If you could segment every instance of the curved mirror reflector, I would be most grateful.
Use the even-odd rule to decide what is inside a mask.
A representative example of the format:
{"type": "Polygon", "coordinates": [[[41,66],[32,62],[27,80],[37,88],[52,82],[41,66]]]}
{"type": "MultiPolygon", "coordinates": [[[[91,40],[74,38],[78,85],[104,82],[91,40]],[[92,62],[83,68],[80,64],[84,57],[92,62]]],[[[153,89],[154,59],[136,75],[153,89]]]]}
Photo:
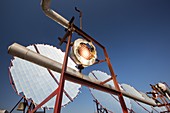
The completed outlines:
{"type": "Polygon", "coordinates": [[[146,104],[132,100],[133,99],[130,99],[131,101],[133,111],[139,113],[149,113],[147,112],[151,113],[153,111],[152,107],[146,104]]]}
{"type": "Polygon", "coordinates": [[[156,101],[144,93],[142,92],[139,93],[146,99],[144,100],[147,100],[154,103],[156,101]]]}
{"type": "MultiPolygon", "coordinates": [[[[33,63],[29,62],[25,60],[19,59],[21,58],[14,57],[14,58],[11,62],[11,67],[9,68],[11,80],[13,81],[13,84],[12,84],[17,94],[21,94],[22,93],[27,99],[31,99],[35,102],[34,103],[38,104],[44,100],[47,97],[56,89],[57,89],[60,79],[60,73],[55,72],[47,69],[43,67],[37,65],[33,63]],[[56,82],[52,77],[52,76],[53,74],[56,79],[56,82]]],[[[33,45],[26,47],[28,48],[43,55],[56,61],[60,63],[62,63],[64,58],[64,52],[63,52],[59,49],[56,48],[52,46],[40,44],[35,44],[37,45],[33,45]]],[[[67,104],[73,100],[79,93],[79,88],[80,90],[81,85],[66,81],[65,84],[63,96],[62,105],[63,106],[67,104]]],[[[56,96],[55,96],[42,107],[52,108],[54,107],[55,101],[56,96]]],[[[78,71],[75,67],[77,65],[70,59],[72,58],[68,58],[68,67],[70,67],[78,71]]]]}
{"type": "Polygon", "coordinates": [[[167,111],[167,110],[164,106],[162,107],[153,107],[153,113],[161,113],[163,111],[167,111]]]}
{"type": "MultiPolygon", "coordinates": [[[[102,108],[106,108],[109,112],[113,113],[111,112],[116,113],[122,113],[121,106],[119,102],[118,96],[111,94],[99,91],[100,90],[97,90],[90,88],[91,93],[94,98],[95,99],[104,107],[102,108]]],[[[91,71],[93,72],[89,73],[89,77],[93,79],[98,79],[96,80],[104,81],[110,78],[111,76],[103,72],[99,71],[91,71]]],[[[125,97],[124,98],[125,102],[128,109],[130,110],[131,108],[130,99],[129,99],[125,97]]],[[[106,83],[107,84],[108,84],[113,87],[114,87],[113,81],[112,80],[106,83]]]]}
{"type": "Polygon", "coordinates": [[[136,96],[142,99],[145,99],[135,88],[127,84],[121,84],[122,88],[127,92],[132,95],[136,96]]]}
{"type": "MultiPolygon", "coordinates": [[[[155,111],[154,110],[152,106],[139,102],[134,100],[130,99],[132,106],[133,111],[140,113],[151,112],[155,111]]],[[[132,95],[136,96],[142,99],[149,100],[147,101],[155,102],[152,98],[148,97],[145,93],[137,91],[135,88],[129,85],[125,84],[121,84],[122,88],[126,90],[125,91],[132,95]]]]}

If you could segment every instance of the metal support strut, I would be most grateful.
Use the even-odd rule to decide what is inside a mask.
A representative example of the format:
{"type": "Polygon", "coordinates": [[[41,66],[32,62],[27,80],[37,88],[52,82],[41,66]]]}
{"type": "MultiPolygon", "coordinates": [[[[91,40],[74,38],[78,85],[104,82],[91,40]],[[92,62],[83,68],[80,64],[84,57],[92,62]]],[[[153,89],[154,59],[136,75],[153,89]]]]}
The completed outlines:
{"type": "Polygon", "coordinates": [[[54,111],[54,113],[60,113],[62,101],[63,92],[64,88],[65,79],[64,75],[67,67],[68,55],[70,47],[72,35],[71,34],[72,31],[70,31],[70,35],[68,37],[68,41],[65,54],[63,63],[62,68],[60,79],[59,90],[56,100],[54,111]]]}
{"type": "Polygon", "coordinates": [[[97,113],[108,113],[107,109],[102,107],[97,100],[92,100],[96,103],[97,113]]]}

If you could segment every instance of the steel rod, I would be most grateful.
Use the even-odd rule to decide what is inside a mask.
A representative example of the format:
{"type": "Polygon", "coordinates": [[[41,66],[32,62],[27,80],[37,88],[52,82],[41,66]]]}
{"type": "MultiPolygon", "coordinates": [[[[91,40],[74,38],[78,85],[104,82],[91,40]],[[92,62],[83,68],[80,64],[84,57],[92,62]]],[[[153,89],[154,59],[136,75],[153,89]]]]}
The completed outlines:
{"type": "Polygon", "coordinates": [[[109,57],[105,48],[103,48],[104,54],[106,58],[107,63],[112,77],[114,85],[115,85],[116,91],[117,89],[120,93],[118,96],[120,103],[120,104],[122,108],[123,113],[128,113],[128,112],[125,102],[123,98],[123,96],[121,92],[120,88],[118,84],[118,82],[116,78],[116,76],[112,67],[112,65],[110,61],[109,57]]]}
{"type": "Polygon", "coordinates": [[[12,109],[9,113],[12,113],[13,111],[22,100],[23,98],[22,96],[21,98],[17,103],[12,109]]]}
{"type": "Polygon", "coordinates": [[[100,83],[102,85],[112,80],[112,77],[111,77],[106,80],[100,83]]]}
{"type": "Polygon", "coordinates": [[[64,88],[65,80],[65,74],[67,67],[68,58],[70,47],[71,40],[72,36],[72,35],[71,33],[68,37],[68,42],[66,47],[66,51],[64,57],[64,59],[62,67],[60,79],[59,90],[56,100],[55,106],[54,109],[54,113],[60,113],[61,109],[62,100],[64,88]]]}
{"type": "MultiPolygon", "coordinates": [[[[57,84],[58,86],[59,84],[59,82],[58,81],[53,74],[51,70],[47,69],[47,70],[52,77],[55,81],[57,84]]],[[[63,89],[64,94],[71,100],[69,101],[73,101],[73,100],[69,94],[64,90],[63,89]]],[[[37,46],[34,44],[34,47],[37,53],[40,54],[41,54],[37,46]]]]}
{"type": "Polygon", "coordinates": [[[28,113],[33,113],[38,109],[52,98],[58,93],[58,88],[54,91],[45,99],[39,104],[31,111],[28,113]]]}

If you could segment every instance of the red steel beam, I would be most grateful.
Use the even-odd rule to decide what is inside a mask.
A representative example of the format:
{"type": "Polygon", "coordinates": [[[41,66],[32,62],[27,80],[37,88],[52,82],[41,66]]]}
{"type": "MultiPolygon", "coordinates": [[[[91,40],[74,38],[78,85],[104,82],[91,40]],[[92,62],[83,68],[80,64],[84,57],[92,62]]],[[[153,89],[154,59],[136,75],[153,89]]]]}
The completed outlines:
{"type": "Polygon", "coordinates": [[[120,101],[121,106],[123,111],[123,113],[128,113],[128,111],[126,105],[124,101],[123,96],[121,92],[120,88],[118,84],[118,82],[116,78],[116,76],[112,67],[112,65],[110,61],[109,57],[105,48],[104,49],[103,48],[104,52],[108,66],[113,80],[115,87],[120,93],[118,96],[120,101]]]}
{"type": "MultiPolygon", "coordinates": [[[[52,77],[58,85],[60,84],[57,79],[56,79],[54,75],[50,69],[48,69],[48,71],[52,77]]],[[[64,94],[71,100],[69,101],[73,101],[73,98],[65,91],[67,90],[63,90],[64,94]]]]}
{"type": "Polygon", "coordinates": [[[58,88],[53,92],[45,99],[38,105],[31,111],[28,113],[33,113],[38,109],[52,98],[58,93],[58,88]]]}
{"type": "MultiPolygon", "coordinates": [[[[106,57],[106,60],[111,74],[113,79],[114,84],[116,89],[120,92],[120,88],[119,87],[117,79],[116,81],[116,76],[113,70],[112,66],[110,62],[110,60],[108,56],[107,52],[104,46],[97,41],[93,38],[77,27],[78,26],[73,25],[73,27],[75,30],[75,32],[82,36],[84,37],[82,38],[84,38],[91,41],[95,43],[100,47],[103,49],[105,57],[106,57]]],[[[124,113],[128,113],[128,111],[125,103],[123,97],[122,93],[119,94],[121,95],[118,95],[122,109],[124,113]]]]}
{"type": "MultiPolygon", "coordinates": [[[[116,76],[113,70],[112,66],[110,62],[110,60],[108,56],[107,52],[104,46],[97,41],[93,38],[77,27],[78,26],[73,25],[73,27],[75,30],[75,32],[82,36],[84,37],[82,38],[84,38],[91,41],[95,43],[103,49],[105,57],[106,57],[106,60],[111,74],[113,79],[114,84],[116,89],[120,92],[120,88],[119,87],[117,79],[116,81],[116,76]]],[[[121,95],[118,95],[122,109],[124,113],[128,113],[128,111],[125,103],[123,97],[122,93],[119,94],[121,95]]]]}
{"type": "MultiPolygon", "coordinates": [[[[50,69],[47,69],[47,70],[52,77],[59,86],[59,82],[58,81],[53,74],[50,69]]],[[[71,100],[69,101],[73,101],[73,100],[69,94],[64,90],[63,92],[64,92],[66,96],[71,100]]],[[[36,51],[36,52],[40,54],[40,51],[39,51],[37,46],[35,44],[33,45],[36,51]]],[[[65,34],[69,35],[70,34],[69,30],[68,33],[65,34]]],[[[65,40],[65,39],[64,38],[64,40],[65,40]]]]}
{"type": "Polygon", "coordinates": [[[110,81],[111,79],[112,81],[112,77],[111,77],[106,80],[100,83],[102,85],[110,81]]]}
{"type": "Polygon", "coordinates": [[[57,96],[55,105],[54,109],[54,113],[60,113],[61,109],[62,99],[64,87],[65,79],[65,74],[64,76],[67,66],[68,57],[70,46],[72,36],[71,32],[70,35],[68,37],[68,42],[66,48],[66,50],[63,63],[62,68],[60,79],[60,83],[58,89],[59,87],[59,91],[57,96]]]}

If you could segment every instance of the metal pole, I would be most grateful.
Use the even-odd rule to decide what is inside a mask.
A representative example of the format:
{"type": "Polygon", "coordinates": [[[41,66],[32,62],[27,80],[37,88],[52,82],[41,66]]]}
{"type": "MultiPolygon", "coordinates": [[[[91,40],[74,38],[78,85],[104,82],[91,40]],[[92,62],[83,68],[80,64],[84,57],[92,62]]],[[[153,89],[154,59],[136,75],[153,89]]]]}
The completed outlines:
{"type": "MultiPolygon", "coordinates": [[[[55,77],[50,69],[47,69],[47,70],[52,77],[59,86],[59,83],[57,79],[55,77]]],[[[73,100],[69,94],[64,90],[63,92],[64,92],[66,96],[71,100],[69,101],[73,101],[73,100]]],[[[40,53],[37,46],[34,44],[34,49],[35,47],[36,52],[40,54],[40,53]]],[[[67,34],[67,33],[66,32],[66,34],[67,34]]]]}
{"type": "Polygon", "coordinates": [[[22,97],[12,109],[10,112],[10,113],[14,112],[13,111],[22,100],[24,98],[22,97]]]}
{"type": "Polygon", "coordinates": [[[31,111],[28,113],[33,113],[43,105],[47,102],[58,93],[58,88],[54,91],[45,99],[39,104],[31,111]]]}
{"type": "Polygon", "coordinates": [[[66,28],[70,27],[69,26],[69,21],[59,14],[51,9],[50,8],[51,0],[41,0],[42,11],[43,10],[45,14],[45,15],[52,19],[59,24],[66,28]]]}
{"type": "Polygon", "coordinates": [[[44,113],[46,113],[46,108],[44,106],[44,113]]]}
{"type": "Polygon", "coordinates": [[[107,53],[106,49],[104,48],[103,50],[105,55],[108,66],[113,80],[116,90],[120,92],[120,94],[118,95],[120,102],[123,112],[124,113],[128,113],[128,111],[126,105],[124,101],[123,96],[121,92],[120,88],[117,81],[116,76],[113,69],[111,64],[110,61],[110,60],[107,53]]]}
{"type": "Polygon", "coordinates": [[[78,13],[79,12],[80,24],[80,28],[82,31],[82,11],[77,8],[76,6],[75,9],[78,13]]]}
{"type": "Polygon", "coordinates": [[[58,89],[59,87],[59,90],[56,100],[54,111],[54,113],[60,113],[62,101],[63,92],[64,88],[65,78],[65,74],[67,66],[68,57],[70,46],[72,35],[71,33],[68,37],[68,42],[66,48],[66,50],[63,63],[61,73],[60,79],[60,83],[58,89]]]}

